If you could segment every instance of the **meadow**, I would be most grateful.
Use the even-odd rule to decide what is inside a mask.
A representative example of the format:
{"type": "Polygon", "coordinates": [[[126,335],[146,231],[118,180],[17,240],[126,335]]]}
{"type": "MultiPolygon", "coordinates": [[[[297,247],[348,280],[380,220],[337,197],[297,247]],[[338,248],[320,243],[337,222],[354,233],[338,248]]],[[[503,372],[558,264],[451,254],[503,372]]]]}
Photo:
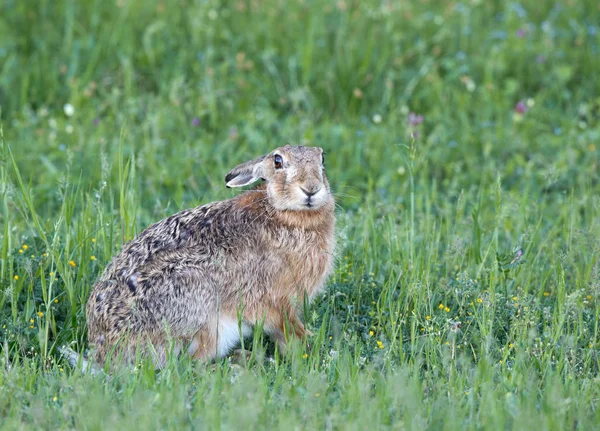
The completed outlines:
{"type": "Polygon", "coordinates": [[[4,0],[0,8],[0,429],[230,429],[589,430],[600,425],[600,4],[592,0],[502,2],[489,0],[444,1],[206,0],[27,1],[4,0]],[[107,376],[91,376],[69,366],[56,349],[65,344],[82,353],[87,349],[85,305],[95,279],[124,243],[145,227],[181,209],[235,196],[223,183],[229,168],[287,143],[324,147],[328,176],[338,204],[336,268],[324,294],[302,312],[307,326],[314,334],[309,347],[297,341],[283,358],[260,332],[243,344],[253,354],[242,361],[229,357],[208,365],[173,356],[160,372],[145,360],[107,376]]]}

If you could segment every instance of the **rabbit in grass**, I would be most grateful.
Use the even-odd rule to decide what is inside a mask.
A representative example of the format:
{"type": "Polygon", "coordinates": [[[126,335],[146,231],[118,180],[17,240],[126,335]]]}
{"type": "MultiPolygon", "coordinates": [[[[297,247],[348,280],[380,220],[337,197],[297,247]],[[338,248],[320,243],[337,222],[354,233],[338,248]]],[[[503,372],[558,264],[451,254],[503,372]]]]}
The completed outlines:
{"type": "Polygon", "coordinates": [[[266,155],[239,165],[228,173],[225,179],[227,187],[242,187],[264,178],[264,183],[231,199],[212,203],[179,212],[149,227],[125,246],[107,267],[95,285],[87,304],[88,338],[94,349],[94,360],[98,365],[119,354],[131,362],[137,351],[151,355],[157,367],[163,366],[172,340],[177,351],[185,350],[196,359],[208,360],[225,355],[244,337],[249,335],[254,325],[261,324],[282,351],[290,334],[300,337],[309,335],[294,308],[306,298],[312,298],[321,291],[332,268],[335,240],[334,200],[325,174],[323,152],[320,148],[287,145],[266,155]]]}

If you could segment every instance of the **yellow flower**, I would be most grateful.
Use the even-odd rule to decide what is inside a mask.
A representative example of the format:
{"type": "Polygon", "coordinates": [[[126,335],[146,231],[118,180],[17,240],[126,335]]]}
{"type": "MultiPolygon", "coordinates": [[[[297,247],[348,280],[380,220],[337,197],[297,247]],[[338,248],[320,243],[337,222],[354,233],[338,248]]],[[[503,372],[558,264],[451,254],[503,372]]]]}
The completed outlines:
{"type": "Polygon", "coordinates": [[[31,258],[34,259],[35,257],[35,255],[31,255],[31,258]]]}
{"type": "Polygon", "coordinates": [[[60,372],[63,372],[64,370],[61,366],[59,369],[60,372]]]}
{"type": "Polygon", "coordinates": [[[55,395],[53,398],[54,403],[55,402],[57,401],[57,397],[55,395]]]}
{"type": "Polygon", "coordinates": [[[71,267],[75,267],[76,265],[76,263],[72,260],[71,259],[68,263],[71,267]]]}
{"type": "Polygon", "coordinates": [[[30,319],[30,323],[33,324],[34,323],[34,319],[30,319]]]}
{"type": "Polygon", "coordinates": [[[518,299],[515,295],[514,297],[513,295],[512,300],[516,302],[518,299]]]}
{"type": "Polygon", "coordinates": [[[55,275],[55,273],[54,272],[50,272],[49,274],[51,277],[55,275]]]}
{"type": "Polygon", "coordinates": [[[548,292],[544,292],[543,295],[545,297],[547,297],[551,294],[548,292]]]}
{"type": "Polygon", "coordinates": [[[446,312],[450,312],[450,308],[449,307],[445,307],[444,311],[446,312]]]}
{"type": "Polygon", "coordinates": [[[507,347],[512,348],[514,347],[514,344],[513,343],[509,343],[509,346],[507,347]]]}
{"type": "Polygon", "coordinates": [[[58,298],[53,301],[56,303],[58,303],[59,302],[58,298]]]}
{"type": "Polygon", "coordinates": [[[24,245],[22,246],[23,250],[27,250],[28,248],[28,246],[26,245],[24,245]]]}
{"type": "Polygon", "coordinates": [[[426,317],[426,320],[430,320],[431,318],[430,314],[429,316],[428,314],[426,317]]]}
{"type": "Polygon", "coordinates": [[[592,296],[591,295],[587,295],[586,297],[588,300],[592,300],[592,296]]]}
{"type": "Polygon", "coordinates": [[[446,307],[442,304],[444,303],[440,303],[438,307],[439,309],[443,309],[446,307]]]}
{"type": "Polygon", "coordinates": [[[374,332],[373,331],[369,331],[369,336],[373,336],[374,334],[374,332]]]}
{"type": "Polygon", "coordinates": [[[320,393],[316,393],[315,396],[315,397],[319,397],[320,395],[320,393]]]}
{"type": "Polygon", "coordinates": [[[23,250],[21,249],[19,249],[19,253],[23,253],[23,250]]]}
{"type": "Polygon", "coordinates": [[[91,239],[92,243],[96,243],[96,238],[93,238],[91,239]]]}
{"type": "Polygon", "coordinates": [[[95,259],[97,258],[93,255],[89,258],[93,261],[97,260],[95,259]]]}
{"type": "Polygon", "coordinates": [[[381,341],[377,341],[376,343],[378,347],[378,348],[383,349],[384,347],[383,343],[381,341]]]}
{"type": "Polygon", "coordinates": [[[17,280],[15,281],[19,280],[19,276],[17,275],[15,275],[14,278],[14,280],[17,280]]]}
{"type": "Polygon", "coordinates": [[[302,355],[303,360],[304,359],[308,358],[308,354],[306,353],[302,355]]]}
{"type": "Polygon", "coordinates": [[[44,316],[44,313],[40,311],[35,314],[39,315],[37,316],[41,318],[44,316]]]}
{"type": "Polygon", "coordinates": [[[43,253],[42,257],[43,255],[43,257],[47,257],[47,253],[43,253]]]}
{"type": "Polygon", "coordinates": [[[484,301],[480,298],[478,298],[477,301],[477,303],[481,303],[484,301]]]}
{"type": "Polygon", "coordinates": [[[30,325],[30,329],[34,329],[34,326],[32,325],[30,325]]]}

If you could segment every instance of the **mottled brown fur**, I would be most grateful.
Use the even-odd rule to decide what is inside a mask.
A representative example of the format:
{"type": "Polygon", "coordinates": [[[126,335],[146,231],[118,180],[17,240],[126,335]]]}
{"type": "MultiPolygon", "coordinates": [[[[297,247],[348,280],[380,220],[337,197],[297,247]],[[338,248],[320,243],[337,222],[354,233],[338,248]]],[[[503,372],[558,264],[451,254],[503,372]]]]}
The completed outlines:
{"type": "Polygon", "coordinates": [[[238,166],[226,176],[228,186],[246,185],[262,177],[267,182],[230,200],[212,203],[177,213],[149,227],[125,246],[107,267],[95,285],[87,305],[89,340],[95,347],[95,361],[101,364],[120,350],[129,361],[140,346],[142,354],[150,351],[158,367],[164,364],[169,343],[173,341],[177,350],[186,350],[195,358],[206,360],[225,354],[229,344],[223,344],[223,338],[240,316],[244,327],[250,328],[260,322],[283,350],[291,331],[295,336],[304,337],[308,334],[297,314],[296,306],[305,296],[311,299],[322,289],[332,268],[334,245],[334,203],[321,162],[322,149],[286,146],[275,150],[270,154],[238,166]],[[274,155],[280,155],[285,162],[283,169],[276,169],[273,164],[274,155]]]}

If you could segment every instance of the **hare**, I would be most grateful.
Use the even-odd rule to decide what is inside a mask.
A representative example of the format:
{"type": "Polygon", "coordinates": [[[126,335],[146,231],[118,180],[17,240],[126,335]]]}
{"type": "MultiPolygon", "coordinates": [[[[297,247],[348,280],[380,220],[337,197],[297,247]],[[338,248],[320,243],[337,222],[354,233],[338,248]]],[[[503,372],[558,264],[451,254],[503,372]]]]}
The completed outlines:
{"type": "Polygon", "coordinates": [[[335,243],[334,230],[335,225],[334,202],[324,168],[323,149],[288,145],[233,168],[225,177],[226,187],[242,187],[263,179],[264,183],[231,199],[212,203],[179,212],[149,227],[126,245],[107,267],[95,285],[87,304],[88,338],[94,349],[94,361],[100,365],[120,352],[131,362],[138,348],[145,354],[150,354],[158,368],[164,365],[171,341],[178,352],[185,350],[193,357],[205,361],[224,356],[259,323],[283,351],[290,333],[300,338],[311,335],[299,318],[295,307],[299,299],[312,298],[321,291],[332,268],[335,243]]]}

